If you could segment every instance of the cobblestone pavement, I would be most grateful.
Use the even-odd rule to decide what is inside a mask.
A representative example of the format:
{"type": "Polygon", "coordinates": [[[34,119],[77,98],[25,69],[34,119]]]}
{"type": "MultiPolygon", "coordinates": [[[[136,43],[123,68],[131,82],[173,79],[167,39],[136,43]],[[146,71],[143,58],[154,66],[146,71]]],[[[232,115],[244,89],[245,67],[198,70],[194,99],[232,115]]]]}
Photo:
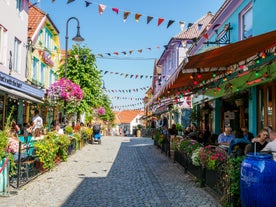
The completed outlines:
{"type": "Polygon", "coordinates": [[[24,207],[94,207],[171,207],[220,207],[218,203],[205,189],[197,187],[195,183],[191,178],[189,174],[185,174],[181,167],[163,154],[153,144],[153,140],[149,138],[107,137],[103,137],[101,145],[93,144],[89,144],[68,158],[67,162],[63,162],[52,170],[43,174],[17,191],[17,194],[11,194],[7,197],[0,197],[0,206],[7,207],[24,207]]]}

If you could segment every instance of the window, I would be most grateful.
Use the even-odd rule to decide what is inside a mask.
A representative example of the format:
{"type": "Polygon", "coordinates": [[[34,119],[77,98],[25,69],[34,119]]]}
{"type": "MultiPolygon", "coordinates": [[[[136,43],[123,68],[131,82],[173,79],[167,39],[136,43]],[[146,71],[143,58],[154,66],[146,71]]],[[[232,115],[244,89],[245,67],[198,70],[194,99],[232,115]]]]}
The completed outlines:
{"type": "Polygon", "coordinates": [[[45,31],[45,47],[50,51],[52,51],[52,38],[53,36],[47,28],[45,31]]]}
{"type": "Polygon", "coordinates": [[[20,73],[18,72],[20,72],[20,68],[21,52],[21,41],[16,38],[14,40],[14,51],[12,55],[13,55],[13,69],[12,67],[13,71],[20,73]]]}
{"type": "Polygon", "coordinates": [[[240,17],[241,34],[241,39],[246,39],[250,37],[252,37],[253,20],[253,14],[252,7],[250,4],[248,7],[241,12],[240,17]]]}
{"type": "Polygon", "coordinates": [[[6,65],[6,61],[7,49],[7,31],[1,24],[0,27],[0,64],[6,65]]]}
{"type": "Polygon", "coordinates": [[[38,73],[39,60],[37,58],[33,57],[33,65],[32,69],[33,67],[32,74],[32,80],[33,80],[37,81],[38,73]]]}
{"type": "Polygon", "coordinates": [[[21,12],[23,7],[22,6],[22,0],[16,0],[16,8],[17,12],[21,12]]]}
{"type": "Polygon", "coordinates": [[[49,83],[49,87],[54,81],[54,73],[52,69],[50,70],[49,83]]]}
{"type": "Polygon", "coordinates": [[[41,85],[45,85],[45,71],[46,65],[43,63],[41,63],[40,74],[40,82],[43,84],[41,85]]]}
{"type": "Polygon", "coordinates": [[[43,34],[43,30],[40,30],[39,36],[38,39],[39,45],[42,46],[43,40],[42,42],[43,34]]]}

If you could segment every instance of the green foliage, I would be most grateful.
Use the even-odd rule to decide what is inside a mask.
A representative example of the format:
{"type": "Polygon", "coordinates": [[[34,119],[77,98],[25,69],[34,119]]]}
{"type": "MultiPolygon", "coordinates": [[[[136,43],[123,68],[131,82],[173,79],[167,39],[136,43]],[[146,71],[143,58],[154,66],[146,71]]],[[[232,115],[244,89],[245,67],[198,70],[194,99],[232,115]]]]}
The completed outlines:
{"type": "Polygon", "coordinates": [[[55,132],[49,132],[45,137],[44,139],[34,143],[34,145],[36,149],[36,155],[43,164],[44,169],[50,169],[55,166],[55,159],[58,154],[62,159],[64,162],[67,158],[68,154],[68,148],[70,144],[70,140],[67,135],[62,135],[55,132]]]}
{"type": "Polygon", "coordinates": [[[62,161],[66,161],[68,156],[68,148],[71,142],[68,136],[64,134],[55,134],[56,136],[54,137],[55,141],[56,145],[57,143],[58,148],[57,155],[61,155],[60,156],[62,159],[62,161]]]}
{"type": "Polygon", "coordinates": [[[220,148],[215,146],[208,145],[208,146],[200,148],[199,153],[199,154],[201,165],[210,170],[216,170],[218,167],[220,165],[226,161],[227,156],[227,152],[220,148]]]}
{"type": "MultiPolygon", "coordinates": [[[[66,104],[67,113],[78,112],[78,113],[87,112],[91,111],[91,109],[100,106],[101,102],[101,97],[103,96],[103,92],[101,88],[102,83],[99,70],[97,70],[96,61],[95,55],[92,54],[90,49],[84,46],[82,47],[78,45],[73,45],[73,49],[69,51],[68,63],[66,73],[68,79],[80,86],[84,93],[84,97],[81,102],[79,107],[74,107],[66,104]]],[[[65,68],[64,64],[58,71],[59,77],[64,77],[65,68]]]]}
{"type": "Polygon", "coordinates": [[[41,140],[34,143],[34,146],[36,150],[36,155],[39,159],[42,164],[43,162],[43,167],[46,169],[51,169],[55,164],[54,160],[56,156],[58,151],[58,147],[55,143],[51,136],[48,136],[41,140]]]}
{"type": "Polygon", "coordinates": [[[72,134],[71,139],[75,139],[76,141],[76,149],[79,149],[80,147],[81,133],[77,132],[77,133],[72,134]]]}
{"type": "Polygon", "coordinates": [[[0,131],[0,160],[5,157],[6,157],[6,151],[8,144],[8,137],[5,131],[0,131]]]}
{"type": "Polygon", "coordinates": [[[191,157],[194,150],[198,149],[198,147],[199,149],[201,145],[196,140],[190,139],[183,139],[180,143],[180,151],[181,151],[187,154],[191,157]]]}
{"type": "MultiPolygon", "coordinates": [[[[115,118],[114,114],[111,108],[111,102],[108,98],[104,93],[102,89],[102,85],[101,74],[97,68],[95,55],[91,53],[90,49],[84,46],[82,47],[78,45],[73,45],[73,49],[69,51],[68,63],[66,73],[68,79],[75,83],[79,85],[85,95],[79,106],[75,107],[69,104],[66,105],[66,110],[68,115],[76,112],[79,114],[85,112],[88,114],[88,122],[92,121],[93,115],[93,109],[103,106],[107,112],[103,115],[98,116],[105,121],[112,122],[115,118]]],[[[65,73],[65,67],[64,65],[59,68],[58,73],[60,78],[64,77],[65,73]]]]}
{"type": "Polygon", "coordinates": [[[181,124],[179,123],[177,123],[176,126],[176,130],[178,131],[182,131],[183,128],[181,124]]]}
{"type": "Polygon", "coordinates": [[[200,158],[199,154],[201,147],[198,148],[193,151],[193,152],[191,157],[193,165],[197,166],[201,166],[200,158]]]}
{"type": "Polygon", "coordinates": [[[201,121],[202,119],[202,117],[200,113],[200,109],[199,111],[196,107],[194,107],[191,112],[190,115],[190,120],[193,122],[197,123],[201,121]]]}
{"type": "Polygon", "coordinates": [[[87,140],[90,138],[93,132],[91,128],[87,127],[81,127],[81,138],[87,140]]]}
{"type": "Polygon", "coordinates": [[[73,134],[73,130],[72,126],[68,125],[64,128],[65,135],[66,134],[73,134]]]}
{"type": "Polygon", "coordinates": [[[243,156],[239,156],[241,157],[229,157],[226,162],[225,169],[224,179],[225,187],[225,193],[221,200],[221,204],[222,203],[224,207],[237,207],[241,206],[240,193],[240,176],[241,164],[245,157],[243,156]]]}

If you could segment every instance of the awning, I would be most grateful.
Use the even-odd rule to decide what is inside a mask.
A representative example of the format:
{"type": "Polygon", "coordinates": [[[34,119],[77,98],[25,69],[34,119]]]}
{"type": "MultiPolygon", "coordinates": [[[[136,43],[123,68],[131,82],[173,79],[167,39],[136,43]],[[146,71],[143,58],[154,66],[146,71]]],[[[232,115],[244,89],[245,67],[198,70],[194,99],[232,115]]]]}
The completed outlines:
{"type": "Polygon", "coordinates": [[[225,67],[238,63],[247,59],[248,58],[258,54],[259,53],[276,46],[276,30],[271,32],[270,32],[257,36],[253,37],[221,47],[205,52],[195,55],[189,57],[188,62],[184,67],[184,69],[198,68],[202,68],[225,67]]]}
{"type": "Polygon", "coordinates": [[[190,76],[195,73],[199,69],[201,69],[201,76],[200,80],[211,80],[215,71],[217,76],[224,74],[227,67],[241,62],[245,62],[244,63],[253,57],[255,57],[261,52],[271,49],[276,46],[276,30],[257,36],[253,37],[237,42],[224,46],[220,47],[195,55],[188,57],[188,61],[185,63],[180,65],[178,68],[168,81],[160,90],[147,104],[148,106],[159,97],[167,94],[168,90],[185,90],[190,87],[192,87],[196,84],[190,76]]]}
{"type": "Polygon", "coordinates": [[[13,89],[8,88],[1,85],[0,86],[0,91],[4,91],[8,93],[10,96],[19,97],[23,99],[24,99],[38,103],[44,103],[44,102],[38,99],[33,97],[21,92],[17,91],[13,89]]]}

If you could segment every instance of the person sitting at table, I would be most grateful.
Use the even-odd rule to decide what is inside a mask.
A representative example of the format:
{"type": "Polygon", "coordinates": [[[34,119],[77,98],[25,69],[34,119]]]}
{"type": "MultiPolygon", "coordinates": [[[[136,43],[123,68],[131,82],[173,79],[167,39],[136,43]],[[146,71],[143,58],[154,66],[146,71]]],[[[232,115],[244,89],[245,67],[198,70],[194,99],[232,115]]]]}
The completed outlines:
{"type": "Polygon", "coordinates": [[[235,133],[235,137],[230,143],[230,144],[228,152],[231,156],[233,152],[233,155],[240,156],[244,155],[244,150],[247,144],[251,143],[250,142],[247,137],[244,136],[244,134],[242,130],[237,130],[235,133]]]}
{"type": "Polygon", "coordinates": [[[230,145],[230,143],[235,137],[232,133],[232,128],[230,126],[226,126],[223,133],[221,133],[218,137],[218,143],[219,147],[221,147],[223,149],[228,151],[228,149],[230,145]]]}
{"type": "Polygon", "coordinates": [[[62,128],[61,127],[60,123],[56,123],[55,131],[59,134],[64,134],[64,132],[62,128]]]}
{"type": "MultiPolygon", "coordinates": [[[[20,142],[17,136],[17,133],[15,131],[11,130],[9,134],[8,143],[8,152],[13,154],[14,158],[14,160],[18,160],[19,154],[19,142],[20,142]]],[[[26,156],[24,152],[25,150],[25,146],[22,145],[21,150],[21,158],[27,157],[26,156]]]]}
{"type": "Polygon", "coordinates": [[[251,141],[254,137],[253,133],[249,132],[247,127],[243,126],[241,129],[243,133],[243,136],[248,140],[251,142],[251,141]]]}
{"type": "Polygon", "coordinates": [[[273,157],[273,160],[276,161],[276,131],[271,131],[270,134],[270,142],[260,151],[263,152],[268,153],[272,153],[273,157]]]}
{"type": "Polygon", "coordinates": [[[262,129],[258,134],[258,136],[257,137],[252,139],[251,143],[246,146],[245,150],[245,154],[256,152],[260,152],[267,144],[268,143],[267,141],[269,134],[267,130],[266,129],[262,129]]]}

